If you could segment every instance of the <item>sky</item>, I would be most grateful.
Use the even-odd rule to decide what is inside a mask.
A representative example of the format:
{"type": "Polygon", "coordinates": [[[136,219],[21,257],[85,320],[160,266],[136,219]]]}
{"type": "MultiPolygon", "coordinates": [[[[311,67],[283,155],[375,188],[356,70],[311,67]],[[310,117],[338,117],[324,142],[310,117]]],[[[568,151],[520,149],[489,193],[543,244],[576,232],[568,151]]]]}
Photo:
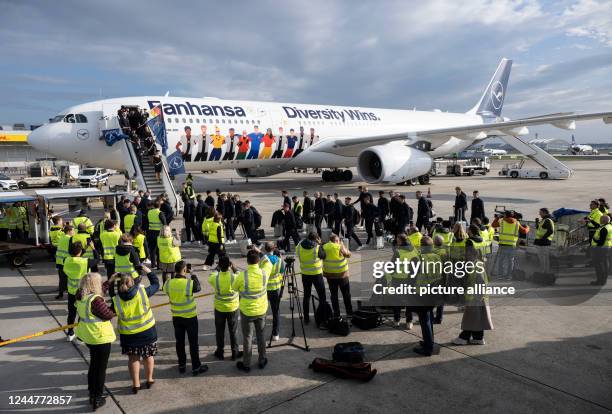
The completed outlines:
{"type": "MultiPolygon", "coordinates": [[[[514,59],[503,115],[512,118],[567,111],[612,111],[612,0],[547,1],[527,0],[405,1],[367,1],[271,0],[215,2],[209,1],[36,1],[0,0],[0,124],[19,122],[39,125],[68,106],[104,98],[141,95],[206,96],[240,99],[325,104],[465,112],[476,103],[502,57],[514,59]]],[[[575,132],[577,142],[612,142],[612,125],[591,122],[580,124],[575,132]]],[[[542,138],[570,138],[571,132],[549,127],[530,128],[542,138]]]]}

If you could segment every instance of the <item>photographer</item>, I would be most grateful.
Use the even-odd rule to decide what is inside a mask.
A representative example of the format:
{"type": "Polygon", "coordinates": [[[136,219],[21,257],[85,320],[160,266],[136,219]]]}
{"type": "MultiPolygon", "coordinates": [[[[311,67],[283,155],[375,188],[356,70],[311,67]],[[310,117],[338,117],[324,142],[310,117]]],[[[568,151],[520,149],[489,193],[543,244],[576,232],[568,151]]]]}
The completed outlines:
{"type": "Polygon", "coordinates": [[[325,285],[323,279],[323,260],[326,256],[323,248],[321,248],[321,240],[315,232],[311,232],[296,248],[297,257],[299,261],[302,278],[304,323],[309,324],[309,307],[312,288],[313,284],[316,290],[320,306],[326,302],[326,298],[325,285]]]}
{"type": "Polygon", "coordinates": [[[272,335],[272,340],[276,342],[279,338],[279,310],[281,298],[281,288],[283,281],[284,267],[280,252],[272,242],[266,242],[264,246],[264,253],[255,247],[253,249],[262,255],[258,266],[268,275],[267,292],[267,296],[272,313],[273,318],[272,335]]]}

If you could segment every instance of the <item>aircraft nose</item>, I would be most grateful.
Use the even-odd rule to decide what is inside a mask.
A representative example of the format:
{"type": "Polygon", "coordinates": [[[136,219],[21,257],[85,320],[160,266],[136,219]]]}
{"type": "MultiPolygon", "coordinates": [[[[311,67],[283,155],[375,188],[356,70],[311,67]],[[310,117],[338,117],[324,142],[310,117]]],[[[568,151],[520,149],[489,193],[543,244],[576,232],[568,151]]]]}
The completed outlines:
{"type": "Polygon", "coordinates": [[[49,136],[46,125],[44,125],[39,127],[30,133],[28,137],[28,144],[38,150],[42,152],[49,153],[49,136]]]}

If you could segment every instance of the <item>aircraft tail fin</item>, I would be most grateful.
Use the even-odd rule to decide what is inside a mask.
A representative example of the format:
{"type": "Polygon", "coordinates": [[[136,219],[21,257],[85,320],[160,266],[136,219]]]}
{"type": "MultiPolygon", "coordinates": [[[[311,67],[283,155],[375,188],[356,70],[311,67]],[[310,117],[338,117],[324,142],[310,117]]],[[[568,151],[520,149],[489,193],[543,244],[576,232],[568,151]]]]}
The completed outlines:
{"type": "Polygon", "coordinates": [[[512,60],[503,58],[499,64],[495,72],[483,94],[480,100],[468,113],[492,117],[497,117],[501,116],[502,108],[507,91],[507,87],[512,64],[512,60]]]}

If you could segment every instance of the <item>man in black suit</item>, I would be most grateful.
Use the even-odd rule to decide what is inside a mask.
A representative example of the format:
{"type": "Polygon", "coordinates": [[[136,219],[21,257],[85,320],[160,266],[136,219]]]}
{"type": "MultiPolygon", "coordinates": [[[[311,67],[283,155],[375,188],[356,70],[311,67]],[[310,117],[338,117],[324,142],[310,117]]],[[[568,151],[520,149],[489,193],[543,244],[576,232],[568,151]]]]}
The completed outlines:
{"type": "Polygon", "coordinates": [[[379,216],[379,211],[377,207],[373,203],[369,197],[366,197],[363,202],[363,206],[361,212],[365,223],[365,227],[367,234],[367,238],[366,245],[369,245],[374,238],[373,230],[374,222],[379,216]]]}
{"type": "Polygon", "coordinates": [[[288,190],[282,190],[281,194],[283,198],[283,202],[282,203],[283,205],[288,204],[290,207],[292,204],[292,203],[287,191],[288,190]]]}
{"type": "Polygon", "coordinates": [[[385,196],[385,192],[381,190],[380,192],[379,190],[379,198],[377,202],[377,205],[381,219],[383,221],[390,212],[390,208],[389,201],[385,196]]]}
{"type": "Polygon", "coordinates": [[[467,203],[467,196],[460,187],[455,187],[456,195],[454,207],[455,221],[462,221],[466,219],[465,213],[468,208],[467,203]]]}
{"type": "Polygon", "coordinates": [[[208,190],[206,192],[206,197],[204,201],[209,207],[214,209],[215,203],[214,199],[211,194],[211,192],[212,191],[208,190]]]}
{"type": "Polygon", "coordinates": [[[316,192],[315,195],[314,207],[315,217],[315,224],[319,237],[321,237],[321,225],[324,213],[325,207],[325,201],[322,197],[322,192],[316,192]]]}
{"type": "Polygon", "coordinates": [[[304,198],[303,201],[303,215],[304,223],[309,224],[314,223],[314,201],[309,197],[309,193],[305,190],[303,193],[304,198]]]}
{"type": "Polygon", "coordinates": [[[356,250],[358,251],[362,249],[363,246],[361,241],[354,231],[355,220],[356,210],[351,202],[351,197],[345,197],[345,204],[343,210],[343,217],[345,225],[346,232],[345,237],[349,239],[352,237],[354,239],[358,246],[356,250]]]}
{"type": "Polygon", "coordinates": [[[479,193],[476,189],[473,193],[473,198],[471,202],[471,213],[470,224],[476,218],[483,220],[485,216],[485,210],[483,200],[479,198],[479,193]]]}
{"type": "Polygon", "coordinates": [[[428,201],[423,195],[421,191],[416,191],[416,199],[418,200],[417,215],[416,226],[419,231],[421,231],[423,227],[426,227],[432,215],[430,206],[428,201]]]}
{"type": "Polygon", "coordinates": [[[343,211],[344,207],[339,197],[338,193],[334,193],[334,201],[333,218],[334,224],[333,233],[340,236],[342,220],[343,220],[343,211]]]}
{"type": "Polygon", "coordinates": [[[408,225],[412,222],[413,217],[413,211],[411,207],[407,204],[406,199],[404,195],[399,195],[399,200],[397,220],[397,225],[396,234],[405,233],[408,225]]]}
{"type": "Polygon", "coordinates": [[[297,232],[297,224],[294,213],[291,210],[290,205],[284,203],[283,208],[283,212],[284,216],[283,221],[284,244],[285,252],[289,253],[291,251],[291,247],[290,238],[292,238],[296,246],[299,244],[300,240],[299,236],[297,232]]]}

